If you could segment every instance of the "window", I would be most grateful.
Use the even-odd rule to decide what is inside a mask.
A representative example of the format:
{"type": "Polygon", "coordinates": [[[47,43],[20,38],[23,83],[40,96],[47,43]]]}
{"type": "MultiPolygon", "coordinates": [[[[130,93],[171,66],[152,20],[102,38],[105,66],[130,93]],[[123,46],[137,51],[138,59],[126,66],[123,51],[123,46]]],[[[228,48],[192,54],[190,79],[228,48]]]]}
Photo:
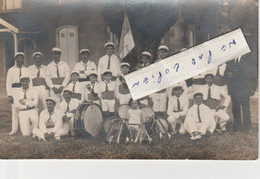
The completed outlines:
{"type": "Polygon", "coordinates": [[[2,0],[1,3],[1,10],[5,11],[9,10],[20,9],[22,6],[22,0],[2,0]]]}

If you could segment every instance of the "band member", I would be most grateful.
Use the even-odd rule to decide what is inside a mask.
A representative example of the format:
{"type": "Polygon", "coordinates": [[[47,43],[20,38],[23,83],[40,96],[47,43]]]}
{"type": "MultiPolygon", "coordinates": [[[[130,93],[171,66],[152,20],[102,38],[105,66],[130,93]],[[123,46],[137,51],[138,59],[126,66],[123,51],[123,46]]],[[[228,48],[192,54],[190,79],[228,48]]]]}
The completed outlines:
{"type": "Polygon", "coordinates": [[[161,60],[167,57],[169,49],[167,46],[163,45],[161,45],[160,47],[159,45],[158,52],[158,59],[154,62],[159,62],[161,60]]]}
{"type": "Polygon", "coordinates": [[[207,72],[203,73],[197,75],[193,77],[192,78],[192,93],[194,93],[201,87],[206,84],[205,79],[204,77],[207,72]]]}
{"type": "Polygon", "coordinates": [[[66,88],[66,89],[63,90],[63,94],[64,100],[60,103],[58,108],[59,108],[60,113],[62,116],[62,120],[63,122],[61,130],[58,131],[57,135],[61,136],[68,135],[70,131],[71,136],[75,136],[74,128],[74,113],[78,107],[79,106],[79,102],[77,99],[73,98],[72,97],[72,91],[66,88]]]}
{"type": "Polygon", "coordinates": [[[167,96],[166,89],[164,89],[159,91],[155,93],[154,92],[151,96],[152,104],[153,109],[155,113],[155,116],[158,118],[160,116],[164,118],[165,118],[166,114],[165,115],[167,103],[167,96]]]}
{"type": "Polygon", "coordinates": [[[31,87],[29,87],[30,79],[30,78],[31,77],[22,75],[20,78],[20,82],[22,86],[17,93],[18,95],[17,101],[14,102],[14,103],[19,110],[19,114],[20,128],[23,136],[29,136],[31,133],[32,132],[30,123],[32,123],[32,127],[33,129],[38,127],[38,112],[36,106],[37,108],[38,100],[38,96],[35,90],[31,87]]]}
{"type": "Polygon", "coordinates": [[[87,84],[86,83],[86,81],[90,81],[89,80],[87,76],[90,72],[94,70],[95,72],[97,69],[96,64],[92,61],[90,59],[90,50],[88,49],[83,49],[81,50],[80,51],[80,62],[76,63],[74,68],[73,71],[78,71],[79,73],[79,82],[84,84],[83,85],[87,84]]]}
{"type": "Polygon", "coordinates": [[[46,76],[46,82],[48,86],[50,89],[50,93],[51,97],[55,98],[55,99],[58,105],[62,99],[61,92],[62,94],[62,91],[67,85],[70,79],[70,70],[68,64],[60,59],[61,55],[61,50],[58,48],[56,47],[52,49],[53,57],[54,58],[52,62],[49,63],[47,67],[48,71],[47,75],[46,76]]]}
{"type": "Polygon", "coordinates": [[[105,71],[103,74],[105,80],[100,83],[99,84],[98,95],[101,100],[102,109],[104,113],[105,117],[107,117],[114,114],[115,110],[116,89],[116,83],[112,81],[111,80],[112,76],[112,72],[110,71],[105,71]]]}
{"type": "Polygon", "coordinates": [[[38,102],[37,106],[39,114],[42,110],[46,109],[46,104],[45,100],[49,95],[49,91],[47,88],[45,80],[47,71],[47,67],[46,66],[42,64],[43,56],[44,55],[40,52],[36,52],[32,55],[35,63],[32,65],[28,67],[30,71],[32,80],[32,83],[33,87],[38,94],[38,102]]]}
{"type": "Polygon", "coordinates": [[[167,119],[172,129],[172,134],[174,135],[176,132],[176,124],[180,124],[179,133],[185,133],[183,124],[184,122],[184,120],[188,111],[189,105],[189,101],[188,97],[184,94],[184,91],[182,86],[175,86],[172,90],[172,95],[169,99],[168,102],[168,107],[167,114],[169,115],[168,119],[167,119]]]}
{"type": "Polygon", "coordinates": [[[133,70],[137,70],[147,66],[151,64],[152,60],[152,56],[150,52],[145,51],[140,55],[142,55],[141,58],[141,62],[136,65],[133,70]]]}
{"type": "Polygon", "coordinates": [[[124,104],[128,104],[131,97],[131,95],[125,80],[124,75],[128,74],[130,70],[130,64],[125,62],[121,63],[120,67],[122,75],[119,75],[119,76],[117,80],[117,94],[118,104],[120,105],[124,104]]]}
{"type": "Polygon", "coordinates": [[[56,102],[54,98],[48,97],[46,100],[46,109],[41,112],[39,119],[39,128],[34,128],[32,132],[34,137],[38,137],[39,141],[41,139],[45,141],[51,138],[55,138],[55,140],[60,140],[59,131],[61,130],[62,126],[62,117],[58,109],[55,108],[56,102]]]}
{"type": "Polygon", "coordinates": [[[195,140],[200,139],[203,134],[204,136],[208,130],[209,132],[207,133],[211,134],[214,132],[216,125],[216,123],[209,107],[203,104],[203,94],[201,93],[195,93],[194,96],[194,100],[195,104],[189,109],[184,122],[184,128],[191,136],[190,140],[195,140]]]}
{"type": "MultiPolygon", "coordinates": [[[[137,133],[140,129],[140,126],[143,126],[144,122],[144,121],[143,117],[142,112],[139,108],[140,103],[138,102],[140,101],[133,100],[132,97],[129,101],[129,105],[130,107],[128,111],[127,112],[127,116],[129,127],[130,135],[130,139],[131,141],[136,137],[137,133]]],[[[128,140],[127,138],[126,140],[128,140]]]]}
{"type": "Polygon", "coordinates": [[[98,72],[97,70],[99,80],[97,81],[102,81],[104,80],[104,76],[103,75],[105,71],[110,71],[112,72],[112,76],[111,80],[114,81],[115,81],[119,73],[120,63],[120,61],[118,57],[114,54],[114,50],[115,46],[114,43],[110,42],[109,42],[104,45],[104,46],[106,50],[106,55],[105,55],[99,59],[98,68],[98,72]]]}
{"type": "Polygon", "coordinates": [[[172,92],[174,87],[179,86],[181,86],[183,90],[183,95],[189,95],[188,92],[187,85],[185,81],[182,81],[174,85],[167,88],[167,97],[169,97],[173,96],[173,93],[172,92]]]}
{"type": "Polygon", "coordinates": [[[88,78],[91,80],[88,82],[87,83],[85,91],[85,101],[88,102],[92,102],[97,104],[100,105],[100,100],[98,96],[98,91],[99,85],[98,87],[99,83],[97,81],[97,73],[95,71],[88,73],[88,78]]]}
{"type": "Polygon", "coordinates": [[[251,129],[250,103],[250,96],[253,96],[257,87],[257,72],[256,70],[257,66],[256,61],[255,63],[253,59],[248,59],[246,58],[250,58],[249,54],[248,56],[238,57],[233,60],[228,62],[227,65],[225,75],[227,77],[228,87],[228,91],[231,97],[232,103],[232,110],[234,118],[234,130],[236,131],[244,129],[246,131],[251,129]],[[243,113],[243,115],[240,114],[243,113]]]}
{"type": "Polygon", "coordinates": [[[226,109],[230,102],[230,97],[227,92],[227,91],[222,88],[221,87],[214,84],[213,83],[214,79],[214,75],[211,73],[209,73],[205,75],[205,77],[206,85],[204,85],[200,88],[197,90],[203,94],[203,99],[204,99],[203,103],[208,106],[211,110],[212,113],[215,118],[217,125],[218,123],[221,131],[226,131],[226,127],[225,126],[227,122],[230,118],[228,114],[226,113],[226,109]],[[222,96],[225,100],[223,105],[219,104],[222,96]]]}
{"type": "Polygon", "coordinates": [[[30,78],[30,73],[29,69],[24,66],[24,60],[25,56],[23,52],[17,52],[15,55],[14,60],[15,58],[15,65],[9,69],[7,73],[6,86],[6,90],[8,98],[8,101],[11,103],[12,107],[12,129],[9,135],[13,135],[17,133],[19,125],[18,120],[19,109],[14,105],[14,101],[18,98],[17,94],[21,87],[20,78],[22,75],[29,76],[30,78]]]}
{"type": "Polygon", "coordinates": [[[80,101],[78,102],[81,103],[84,101],[84,89],[82,85],[83,84],[79,82],[79,75],[80,75],[78,71],[72,71],[71,74],[71,81],[68,85],[67,88],[72,91],[72,98],[74,98],[80,101]]]}

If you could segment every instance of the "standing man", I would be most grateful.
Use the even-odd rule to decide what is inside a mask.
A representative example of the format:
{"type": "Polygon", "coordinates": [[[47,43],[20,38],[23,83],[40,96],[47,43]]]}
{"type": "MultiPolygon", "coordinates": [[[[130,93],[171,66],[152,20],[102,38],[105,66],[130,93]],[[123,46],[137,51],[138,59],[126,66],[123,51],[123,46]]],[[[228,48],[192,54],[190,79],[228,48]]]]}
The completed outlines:
{"type": "Polygon", "coordinates": [[[45,78],[46,78],[47,68],[46,66],[42,64],[43,56],[44,55],[40,52],[36,52],[32,55],[35,63],[32,65],[28,67],[30,71],[31,75],[33,88],[34,88],[38,95],[38,102],[37,106],[38,110],[39,113],[45,109],[46,109],[46,104],[45,100],[49,95],[49,91],[47,88],[45,78]]]}
{"type": "Polygon", "coordinates": [[[120,67],[120,61],[118,57],[114,54],[114,50],[115,46],[114,43],[110,42],[109,42],[104,45],[104,46],[106,50],[106,55],[105,55],[99,59],[98,68],[98,72],[97,70],[99,81],[103,81],[104,79],[104,75],[103,77],[104,72],[109,71],[113,72],[112,73],[112,79],[110,80],[114,81],[116,80],[119,73],[120,67]]]}
{"type": "Polygon", "coordinates": [[[225,75],[227,77],[228,87],[228,91],[231,97],[232,103],[232,110],[234,118],[234,124],[233,129],[236,131],[244,129],[246,131],[251,129],[251,125],[250,104],[250,96],[253,96],[255,92],[257,85],[257,73],[255,69],[258,67],[255,65],[253,60],[246,59],[246,55],[242,57],[240,56],[231,61],[230,60],[227,64],[225,75]],[[242,126],[242,122],[241,111],[243,114],[243,124],[242,126]]]}
{"type": "Polygon", "coordinates": [[[167,46],[163,45],[161,45],[160,47],[159,45],[158,52],[158,59],[154,61],[157,62],[158,62],[163,59],[167,57],[169,49],[167,46]]]}
{"type": "Polygon", "coordinates": [[[80,62],[76,63],[74,68],[73,71],[75,71],[79,72],[79,82],[84,84],[86,84],[86,81],[90,81],[89,80],[88,76],[91,71],[96,71],[96,64],[94,62],[90,61],[90,50],[88,49],[84,49],[80,50],[80,62]]]}
{"type": "Polygon", "coordinates": [[[24,60],[25,56],[23,52],[17,52],[15,55],[15,65],[8,70],[6,82],[6,88],[8,99],[8,100],[12,105],[12,130],[9,134],[9,135],[13,135],[17,133],[18,129],[18,118],[19,110],[14,104],[14,102],[18,96],[17,94],[21,86],[20,80],[20,76],[25,75],[30,77],[30,73],[29,69],[24,66],[24,60]]]}
{"type": "Polygon", "coordinates": [[[47,85],[50,89],[50,96],[56,99],[57,104],[59,104],[62,98],[61,94],[63,89],[66,87],[70,79],[70,70],[68,64],[60,59],[61,55],[61,50],[58,48],[56,47],[52,49],[53,57],[53,61],[49,63],[47,67],[48,71],[47,75],[46,76],[46,81],[47,85]]]}

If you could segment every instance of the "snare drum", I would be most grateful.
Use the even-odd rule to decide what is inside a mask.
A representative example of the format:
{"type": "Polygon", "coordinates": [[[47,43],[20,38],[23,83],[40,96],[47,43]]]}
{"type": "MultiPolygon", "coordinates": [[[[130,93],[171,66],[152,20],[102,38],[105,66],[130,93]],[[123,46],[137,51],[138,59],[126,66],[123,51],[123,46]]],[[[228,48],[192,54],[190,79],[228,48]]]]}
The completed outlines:
{"type": "Polygon", "coordinates": [[[97,136],[102,128],[103,122],[103,118],[102,111],[100,107],[100,106],[94,103],[82,103],[77,109],[75,113],[74,127],[75,131],[79,136],[86,137],[90,135],[93,137],[97,136]]]}
{"type": "Polygon", "coordinates": [[[118,110],[118,113],[119,117],[123,119],[127,119],[128,114],[127,116],[128,111],[130,108],[130,106],[126,104],[122,104],[122,106],[121,104],[118,110]]]}

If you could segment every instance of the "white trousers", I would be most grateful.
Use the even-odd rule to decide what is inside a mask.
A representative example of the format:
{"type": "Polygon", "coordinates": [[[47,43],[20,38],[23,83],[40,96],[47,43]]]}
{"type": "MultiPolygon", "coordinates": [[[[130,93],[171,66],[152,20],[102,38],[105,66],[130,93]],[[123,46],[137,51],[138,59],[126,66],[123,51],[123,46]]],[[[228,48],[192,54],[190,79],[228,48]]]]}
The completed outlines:
{"type": "Polygon", "coordinates": [[[108,112],[106,111],[110,112],[114,112],[115,110],[115,100],[110,100],[102,99],[101,101],[102,107],[102,111],[104,112],[108,112]]]}
{"type": "Polygon", "coordinates": [[[32,129],[37,128],[38,128],[38,113],[36,109],[32,109],[32,110],[21,111],[19,112],[20,124],[20,128],[23,136],[27,136],[31,135],[32,131],[32,129]],[[32,123],[32,127],[30,123],[30,121],[32,123]]]}
{"type": "Polygon", "coordinates": [[[64,136],[69,134],[69,132],[70,130],[72,135],[74,132],[74,117],[71,117],[71,119],[69,121],[63,122],[62,127],[61,129],[57,131],[56,135],[59,136],[64,136]]]}
{"type": "MultiPolygon", "coordinates": [[[[19,127],[19,111],[21,111],[17,108],[16,108],[14,104],[11,105],[12,109],[12,131],[10,132],[17,132],[19,127]]],[[[12,95],[14,102],[17,101],[18,96],[18,92],[20,88],[12,88],[13,95],[12,95]]]]}
{"type": "Polygon", "coordinates": [[[176,113],[172,113],[174,114],[169,115],[168,119],[167,117],[168,122],[171,126],[173,132],[175,132],[176,128],[176,124],[180,124],[180,133],[185,133],[184,130],[184,126],[182,121],[180,119],[179,121],[180,114],[176,113]]]}
{"type": "Polygon", "coordinates": [[[37,106],[38,110],[39,113],[45,109],[46,109],[46,101],[45,101],[46,99],[49,95],[49,90],[46,90],[45,86],[41,85],[43,86],[34,86],[35,91],[37,92],[38,98],[38,102],[37,106]]]}
{"type": "Polygon", "coordinates": [[[219,123],[220,127],[220,128],[224,127],[227,122],[230,118],[228,114],[223,110],[218,110],[217,113],[214,109],[212,110],[211,111],[215,119],[216,123],[219,123]]]}
{"type": "Polygon", "coordinates": [[[212,133],[214,132],[216,125],[216,124],[215,120],[208,120],[200,123],[192,121],[187,122],[186,120],[184,123],[184,129],[191,134],[191,133],[195,132],[199,132],[203,135],[205,135],[207,131],[210,131],[212,133]]]}
{"type": "MultiPolygon", "coordinates": [[[[34,128],[32,132],[33,134],[34,135],[38,137],[40,139],[46,140],[45,139],[44,134],[45,134],[42,130],[38,128],[34,128]]],[[[47,129],[46,129],[48,134],[52,134],[50,133],[54,132],[54,128],[49,128],[47,129]]],[[[59,137],[59,134],[58,136],[57,131],[54,136],[55,137],[59,137]]]]}

